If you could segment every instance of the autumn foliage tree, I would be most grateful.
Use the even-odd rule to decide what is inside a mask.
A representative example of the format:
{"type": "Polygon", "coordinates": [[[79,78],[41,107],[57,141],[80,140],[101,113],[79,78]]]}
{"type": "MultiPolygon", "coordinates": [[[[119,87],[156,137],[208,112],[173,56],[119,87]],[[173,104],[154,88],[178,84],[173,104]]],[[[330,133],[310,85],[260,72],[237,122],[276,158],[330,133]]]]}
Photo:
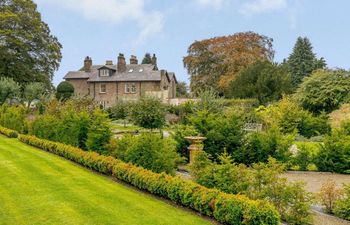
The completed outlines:
{"type": "Polygon", "coordinates": [[[190,75],[191,82],[190,87],[193,93],[196,94],[201,90],[210,87],[223,94],[227,92],[230,82],[235,79],[238,73],[249,65],[259,60],[265,60],[272,61],[274,54],[272,47],[272,38],[252,32],[242,32],[232,35],[212,38],[193,42],[188,49],[188,55],[183,58],[184,66],[190,75]]]}

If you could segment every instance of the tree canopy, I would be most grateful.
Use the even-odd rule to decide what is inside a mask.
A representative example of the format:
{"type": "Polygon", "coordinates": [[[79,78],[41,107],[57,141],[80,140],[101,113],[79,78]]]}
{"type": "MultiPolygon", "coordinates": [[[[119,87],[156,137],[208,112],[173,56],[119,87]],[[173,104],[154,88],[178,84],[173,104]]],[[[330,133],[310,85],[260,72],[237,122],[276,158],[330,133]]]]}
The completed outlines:
{"type": "Polygon", "coordinates": [[[19,83],[40,82],[45,83],[47,87],[51,86],[54,71],[58,69],[61,58],[61,46],[56,37],[52,35],[47,24],[42,21],[40,13],[37,10],[36,4],[31,0],[1,0],[0,5],[0,77],[10,77],[19,83]]]}
{"type": "Polygon", "coordinates": [[[72,84],[67,81],[63,81],[57,86],[56,97],[58,99],[66,100],[70,98],[73,94],[74,92],[74,88],[72,84]]]}
{"type": "Polygon", "coordinates": [[[230,97],[241,98],[255,98],[259,100],[260,104],[264,104],[272,101],[279,100],[283,94],[287,94],[291,92],[291,81],[290,74],[286,71],[285,67],[278,65],[272,63],[268,61],[259,61],[252,64],[238,74],[235,80],[232,81],[230,85],[230,97]]]}
{"type": "Polygon", "coordinates": [[[190,85],[192,91],[196,94],[199,90],[209,88],[207,87],[213,88],[220,93],[224,93],[228,90],[229,84],[237,75],[240,71],[252,63],[259,60],[265,60],[272,61],[274,54],[272,47],[272,38],[252,32],[242,32],[232,35],[212,38],[193,42],[188,49],[188,55],[183,58],[184,65],[190,75],[191,84],[190,85]]]}
{"type": "Polygon", "coordinates": [[[307,37],[301,38],[303,37],[298,37],[298,38],[292,52],[288,58],[286,62],[292,77],[292,84],[296,87],[301,83],[303,78],[310,75],[313,71],[317,69],[321,69],[326,67],[326,63],[323,58],[317,59],[310,41],[307,37]]]}
{"type": "Polygon", "coordinates": [[[8,78],[0,77],[0,105],[1,105],[6,102],[6,101],[19,96],[20,94],[20,88],[19,84],[12,79],[13,78],[8,78]]]}
{"type": "Polygon", "coordinates": [[[187,82],[180,81],[182,82],[178,82],[178,84],[176,86],[176,96],[179,97],[188,97],[189,95],[188,91],[188,87],[186,83],[187,82]]]}
{"type": "Polygon", "coordinates": [[[34,99],[38,99],[40,98],[43,93],[44,95],[45,89],[45,85],[44,87],[43,83],[33,82],[34,83],[29,83],[29,84],[25,86],[23,94],[24,100],[26,101],[27,105],[28,109],[29,108],[34,99]]]}
{"type": "Polygon", "coordinates": [[[152,59],[150,53],[146,53],[142,61],[142,64],[151,64],[152,63],[152,59]]]}
{"type": "Polygon", "coordinates": [[[338,108],[341,104],[350,101],[350,72],[345,70],[318,70],[313,72],[310,77],[305,78],[303,82],[298,89],[296,95],[297,100],[301,103],[303,107],[313,112],[318,113],[322,111],[330,112],[338,108]]]}

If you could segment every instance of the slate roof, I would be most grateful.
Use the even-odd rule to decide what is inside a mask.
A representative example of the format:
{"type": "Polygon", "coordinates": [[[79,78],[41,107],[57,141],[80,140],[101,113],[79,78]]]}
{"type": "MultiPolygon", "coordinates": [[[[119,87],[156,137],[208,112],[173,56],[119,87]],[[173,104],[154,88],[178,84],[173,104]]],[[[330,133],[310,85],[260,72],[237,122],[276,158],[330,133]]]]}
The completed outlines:
{"type": "MultiPolygon", "coordinates": [[[[161,81],[161,71],[155,70],[154,65],[150,64],[127,64],[125,72],[121,73],[117,71],[117,65],[93,65],[90,72],[85,72],[84,70],[74,71],[68,72],[64,77],[64,79],[88,79],[87,82],[104,82],[127,81],[161,81]],[[112,70],[112,75],[107,77],[99,76],[99,71],[97,70],[104,67],[106,67],[112,70]]],[[[174,72],[172,76],[175,76],[174,72]]]]}

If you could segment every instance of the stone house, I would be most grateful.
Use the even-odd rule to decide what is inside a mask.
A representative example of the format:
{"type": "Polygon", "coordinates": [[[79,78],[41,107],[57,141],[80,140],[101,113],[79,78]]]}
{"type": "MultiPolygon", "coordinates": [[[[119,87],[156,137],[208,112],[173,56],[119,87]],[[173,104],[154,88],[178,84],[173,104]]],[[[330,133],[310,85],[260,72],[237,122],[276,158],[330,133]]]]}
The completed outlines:
{"type": "Polygon", "coordinates": [[[172,99],[176,97],[176,87],[177,81],[174,73],[163,70],[158,70],[156,57],[153,53],[152,64],[138,64],[137,57],[132,55],[130,59],[130,64],[127,64],[123,54],[119,54],[117,60],[117,64],[113,64],[113,61],[109,60],[106,61],[105,65],[93,65],[92,59],[90,57],[86,57],[84,61],[84,65],[80,70],[68,72],[64,77],[65,80],[71,83],[74,87],[75,95],[81,97],[90,96],[99,103],[102,107],[110,107],[118,100],[137,100],[143,96],[153,96],[161,98],[164,102],[168,102],[172,99]]]}

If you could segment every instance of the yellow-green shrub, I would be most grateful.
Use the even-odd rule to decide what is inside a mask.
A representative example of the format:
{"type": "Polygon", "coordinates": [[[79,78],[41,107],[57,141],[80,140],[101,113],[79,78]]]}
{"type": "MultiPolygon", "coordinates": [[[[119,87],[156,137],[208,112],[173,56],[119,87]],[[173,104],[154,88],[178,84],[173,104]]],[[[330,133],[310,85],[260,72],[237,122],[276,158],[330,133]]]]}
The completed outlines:
{"type": "Polygon", "coordinates": [[[2,134],[10,138],[16,138],[18,137],[18,133],[16,131],[0,126],[0,134],[2,134]]]}

